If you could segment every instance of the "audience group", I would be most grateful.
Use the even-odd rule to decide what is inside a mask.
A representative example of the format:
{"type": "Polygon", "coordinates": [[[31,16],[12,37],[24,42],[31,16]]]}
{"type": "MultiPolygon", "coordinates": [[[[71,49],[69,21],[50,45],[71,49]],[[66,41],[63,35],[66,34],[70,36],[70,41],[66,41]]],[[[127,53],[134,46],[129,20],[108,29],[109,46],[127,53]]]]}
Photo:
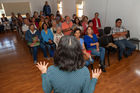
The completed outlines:
{"type": "MultiPolygon", "coordinates": [[[[57,15],[51,14],[51,9],[47,1],[43,7],[43,11],[40,11],[40,15],[36,10],[34,13],[32,17],[31,17],[30,13],[26,13],[26,17],[24,19],[20,13],[17,14],[17,16],[13,13],[11,13],[11,23],[3,13],[2,16],[0,24],[0,30],[9,30],[22,32],[22,36],[24,37],[27,42],[27,44],[33,51],[33,59],[35,64],[38,62],[37,57],[38,51],[37,53],[39,46],[42,50],[45,58],[50,59],[47,55],[49,52],[49,56],[53,58],[55,51],[59,44],[60,39],[64,36],[67,36],[74,35],[81,45],[82,51],[83,51],[83,55],[86,57],[85,64],[87,66],[94,63],[94,60],[92,56],[99,56],[100,60],[100,67],[104,73],[105,71],[106,73],[104,59],[105,61],[105,49],[104,47],[100,45],[99,41],[100,37],[100,29],[103,29],[101,22],[99,18],[99,14],[100,13],[96,12],[92,20],[89,20],[87,16],[83,15],[81,21],[74,13],[72,16],[72,20],[69,16],[65,16],[64,19],[58,10],[55,14],[57,15]]],[[[118,59],[121,60],[124,53],[125,58],[126,57],[130,56],[136,48],[137,47],[130,42],[126,39],[127,31],[122,25],[122,19],[118,18],[115,23],[115,27],[113,27],[110,33],[113,39],[113,44],[117,45],[117,46],[119,50],[119,55],[118,59]]]]}

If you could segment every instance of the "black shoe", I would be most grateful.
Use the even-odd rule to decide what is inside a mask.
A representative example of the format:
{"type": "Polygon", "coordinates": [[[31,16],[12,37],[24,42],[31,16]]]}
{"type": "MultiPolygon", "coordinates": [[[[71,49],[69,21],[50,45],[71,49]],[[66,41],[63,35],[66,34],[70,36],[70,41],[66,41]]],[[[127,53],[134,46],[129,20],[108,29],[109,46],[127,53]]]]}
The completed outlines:
{"type": "Polygon", "coordinates": [[[118,60],[121,61],[122,59],[122,57],[119,57],[118,60]]]}
{"type": "Polygon", "coordinates": [[[105,67],[103,66],[99,67],[101,68],[102,72],[106,72],[105,67]]]}
{"type": "Polygon", "coordinates": [[[125,58],[128,58],[129,55],[128,54],[124,54],[125,58]]]}

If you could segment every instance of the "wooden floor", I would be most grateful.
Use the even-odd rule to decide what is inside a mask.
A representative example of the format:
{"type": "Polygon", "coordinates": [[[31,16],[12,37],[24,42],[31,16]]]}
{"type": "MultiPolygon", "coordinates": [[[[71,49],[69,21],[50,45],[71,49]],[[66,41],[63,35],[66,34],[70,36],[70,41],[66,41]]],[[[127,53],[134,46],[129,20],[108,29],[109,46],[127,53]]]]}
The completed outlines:
{"type": "MultiPolygon", "coordinates": [[[[41,74],[38,70],[33,63],[32,57],[27,47],[25,42],[18,36],[16,32],[8,32],[10,33],[6,33],[0,34],[0,93],[43,93],[42,89],[41,74]]],[[[106,68],[108,72],[102,74],[98,81],[96,88],[94,93],[140,93],[140,52],[135,51],[131,57],[127,58],[123,58],[121,62],[118,62],[117,58],[117,54],[111,54],[110,61],[111,59],[111,66],[106,68]]],[[[40,58],[37,60],[44,60],[42,52],[39,52],[38,58],[40,58]]],[[[95,62],[94,67],[97,67],[98,62],[95,62]]],[[[53,60],[49,61],[50,65],[53,65],[52,61],[53,60]]]]}

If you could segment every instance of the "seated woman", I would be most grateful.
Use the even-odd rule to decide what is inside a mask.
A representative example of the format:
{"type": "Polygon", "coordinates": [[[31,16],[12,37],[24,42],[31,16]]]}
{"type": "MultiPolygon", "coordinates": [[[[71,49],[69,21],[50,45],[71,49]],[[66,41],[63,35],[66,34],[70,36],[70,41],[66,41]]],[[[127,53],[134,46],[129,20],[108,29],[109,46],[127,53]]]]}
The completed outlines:
{"type": "Polygon", "coordinates": [[[80,33],[83,33],[83,28],[80,21],[78,17],[77,16],[74,20],[73,30],[76,30],[74,29],[79,28],[82,32],[80,33]]]}
{"type": "Polygon", "coordinates": [[[56,45],[57,47],[62,36],[64,36],[64,33],[63,35],[61,27],[57,27],[56,32],[56,34],[54,34],[54,41],[56,45]]]}
{"type": "Polygon", "coordinates": [[[57,49],[55,53],[54,60],[54,65],[49,67],[47,71],[48,63],[46,64],[41,62],[37,64],[37,66],[41,72],[42,74],[42,85],[44,92],[45,93],[51,93],[53,89],[54,93],[92,93],[94,92],[97,81],[101,73],[101,70],[98,69],[93,71],[92,69],[92,79],[90,79],[90,75],[89,71],[87,67],[84,67],[85,62],[84,61],[83,55],[79,41],[73,36],[65,36],[61,38],[61,39],[57,49]]]}
{"type": "Polygon", "coordinates": [[[2,18],[1,19],[3,26],[4,24],[4,28],[5,32],[6,30],[10,30],[10,26],[9,21],[7,18],[6,16],[5,18],[5,14],[2,14],[2,18]]]}
{"type": "Polygon", "coordinates": [[[93,31],[91,27],[88,27],[87,30],[87,35],[84,36],[84,41],[86,45],[87,50],[91,50],[91,54],[93,55],[100,56],[100,67],[104,73],[105,71],[106,73],[104,62],[105,53],[105,49],[103,47],[99,47],[99,43],[96,35],[92,33],[94,32],[93,31]]]}
{"type": "Polygon", "coordinates": [[[38,29],[39,29],[39,25],[38,22],[36,22],[34,17],[31,18],[31,23],[34,24],[35,28],[38,29]]]}
{"type": "Polygon", "coordinates": [[[82,31],[78,28],[74,30],[74,35],[77,39],[78,41],[79,39],[82,49],[82,50],[84,54],[89,60],[86,61],[85,65],[88,66],[92,63],[93,65],[94,61],[91,56],[87,51],[84,44],[84,41],[81,37],[80,39],[81,32],[82,31]]]}
{"type": "Polygon", "coordinates": [[[52,20],[51,23],[52,23],[52,27],[49,29],[52,31],[53,35],[56,33],[57,23],[56,25],[56,20],[52,20]]]}
{"type": "Polygon", "coordinates": [[[92,20],[89,20],[88,23],[88,27],[89,25],[92,29],[94,33],[95,34],[96,34],[97,38],[99,36],[99,32],[97,28],[98,27],[93,26],[93,24],[92,20]]]}
{"type": "Polygon", "coordinates": [[[47,24],[47,28],[51,28],[52,25],[49,20],[49,17],[46,17],[44,21],[45,24],[47,24]]]}
{"type": "Polygon", "coordinates": [[[29,30],[26,31],[25,36],[26,41],[27,39],[28,44],[33,50],[33,54],[34,64],[36,64],[37,60],[37,50],[39,46],[40,46],[40,47],[43,51],[45,59],[46,57],[47,59],[47,55],[45,45],[44,46],[43,41],[41,35],[38,30],[35,29],[34,24],[30,24],[29,26],[29,30]]]}
{"type": "Polygon", "coordinates": [[[41,19],[39,23],[39,30],[42,31],[42,26],[44,22],[44,17],[41,17],[41,19]]]}
{"type": "Polygon", "coordinates": [[[46,46],[47,46],[50,56],[51,57],[53,57],[55,48],[56,46],[53,40],[54,38],[53,34],[50,29],[47,28],[47,24],[44,23],[42,26],[42,29],[41,34],[43,38],[43,42],[44,41],[46,46]]]}
{"type": "Polygon", "coordinates": [[[84,16],[82,20],[82,25],[84,32],[84,33],[81,34],[84,35],[85,35],[87,27],[88,27],[88,17],[86,16],[84,16]]]}

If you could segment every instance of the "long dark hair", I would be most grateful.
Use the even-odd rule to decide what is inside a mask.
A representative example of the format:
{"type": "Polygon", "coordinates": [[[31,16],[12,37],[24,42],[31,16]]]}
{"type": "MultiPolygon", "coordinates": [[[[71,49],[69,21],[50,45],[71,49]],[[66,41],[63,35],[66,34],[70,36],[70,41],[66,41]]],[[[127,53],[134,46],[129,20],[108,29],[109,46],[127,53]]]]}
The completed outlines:
{"type": "Polygon", "coordinates": [[[77,16],[74,20],[75,25],[76,23],[77,18],[79,21],[78,25],[81,26],[82,26],[80,21],[78,17],[77,16]]]}
{"type": "Polygon", "coordinates": [[[57,47],[54,57],[54,65],[59,67],[59,69],[65,71],[70,71],[68,72],[74,71],[83,67],[84,67],[84,63],[85,65],[84,61],[82,49],[79,41],[73,36],[63,36],[60,41],[58,45],[58,49],[57,47]]]}
{"type": "Polygon", "coordinates": [[[44,25],[46,25],[48,30],[48,25],[45,23],[42,24],[42,29],[44,29],[44,25]]]}

